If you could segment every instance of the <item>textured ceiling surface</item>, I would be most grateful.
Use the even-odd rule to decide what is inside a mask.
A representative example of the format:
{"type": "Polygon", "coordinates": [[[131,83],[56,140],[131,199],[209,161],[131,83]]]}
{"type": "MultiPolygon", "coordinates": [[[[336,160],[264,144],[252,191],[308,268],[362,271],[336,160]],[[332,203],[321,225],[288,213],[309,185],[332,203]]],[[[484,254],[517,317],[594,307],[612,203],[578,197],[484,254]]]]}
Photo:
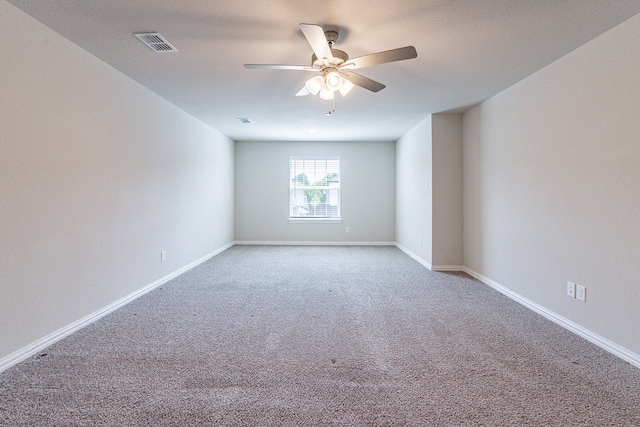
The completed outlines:
{"type": "Polygon", "coordinates": [[[271,0],[105,0],[99,1],[57,0],[8,0],[14,5],[94,55],[184,110],[235,140],[396,140],[430,114],[445,111],[461,111],[498,93],[636,14],[640,12],[640,0],[355,0],[297,1],[271,0]],[[313,74],[308,71],[244,69],[245,63],[310,65],[312,50],[298,27],[301,22],[339,30],[336,47],[354,57],[413,44],[418,52],[418,58],[360,69],[360,74],[385,84],[387,88],[375,94],[357,86],[346,97],[336,96],[334,114],[326,116],[330,104],[314,96],[296,97],[296,93],[313,74]],[[179,50],[173,53],[155,53],[132,35],[141,32],[158,32],[179,50]],[[250,118],[252,124],[242,124],[236,118],[250,118]]]}

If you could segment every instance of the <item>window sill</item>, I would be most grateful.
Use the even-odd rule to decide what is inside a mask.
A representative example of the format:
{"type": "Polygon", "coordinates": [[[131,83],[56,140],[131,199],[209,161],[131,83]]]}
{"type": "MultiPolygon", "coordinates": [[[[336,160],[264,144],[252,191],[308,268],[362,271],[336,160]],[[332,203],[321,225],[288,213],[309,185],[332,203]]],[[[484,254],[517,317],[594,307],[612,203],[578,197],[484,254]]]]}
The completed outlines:
{"type": "Polygon", "coordinates": [[[305,223],[309,224],[310,223],[323,224],[342,223],[342,219],[340,218],[289,218],[289,223],[305,223]]]}

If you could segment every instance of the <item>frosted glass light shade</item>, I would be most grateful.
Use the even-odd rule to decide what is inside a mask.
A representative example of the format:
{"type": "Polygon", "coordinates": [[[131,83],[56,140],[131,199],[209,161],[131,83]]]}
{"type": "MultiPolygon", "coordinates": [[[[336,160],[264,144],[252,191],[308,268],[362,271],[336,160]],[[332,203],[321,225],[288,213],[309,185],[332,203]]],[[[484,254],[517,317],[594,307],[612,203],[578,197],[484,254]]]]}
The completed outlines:
{"type": "Polygon", "coordinates": [[[342,96],[346,96],[354,86],[354,84],[348,80],[344,79],[343,78],[343,83],[339,91],[340,92],[342,96]]]}
{"type": "Polygon", "coordinates": [[[319,97],[324,100],[330,100],[334,99],[334,91],[331,90],[327,88],[322,88],[319,93],[319,97]]]}
{"type": "Polygon", "coordinates": [[[316,95],[320,92],[324,85],[324,81],[322,77],[321,76],[317,76],[310,79],[305,82],[305,85],[311,94],[316,95]]]}
{"type": "Polygon", "coordinates": [[[340,89],[343,83],[343,79],[339,74],[338,72],[332,71],[327,74],[325,78],[325,81],[328,88],[333,91],[336,91],[340,89]]]}

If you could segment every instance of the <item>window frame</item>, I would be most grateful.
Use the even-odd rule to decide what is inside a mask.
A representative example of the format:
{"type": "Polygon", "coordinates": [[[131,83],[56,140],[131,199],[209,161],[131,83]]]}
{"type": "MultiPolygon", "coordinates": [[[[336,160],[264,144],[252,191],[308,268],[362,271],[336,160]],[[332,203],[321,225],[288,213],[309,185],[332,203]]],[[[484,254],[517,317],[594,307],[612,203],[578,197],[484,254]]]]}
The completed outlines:
{"type": "MultiPolygon", "coordinates": [[[[342,223],[342,197],[341,156],[289,156],[288,167],[289,184],[288,219],[289,223],[342,223]],[[338,169],[337,173],[339,178],[337,188],[331,188],[337,191],[337,216],[292,216],[292,206],[295,188],[293,184],[294,177],[292,176],[293,170],[292,168],[295,161],[338,161],[338,169]]],[[[325,186],[315,189],[330,188],[325,186]]]]}

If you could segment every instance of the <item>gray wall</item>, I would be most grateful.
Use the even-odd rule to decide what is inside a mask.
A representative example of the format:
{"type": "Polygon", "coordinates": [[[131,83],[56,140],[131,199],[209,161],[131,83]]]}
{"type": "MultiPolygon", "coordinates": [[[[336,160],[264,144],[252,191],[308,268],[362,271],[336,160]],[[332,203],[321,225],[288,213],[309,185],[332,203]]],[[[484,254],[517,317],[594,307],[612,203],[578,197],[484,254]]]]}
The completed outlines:
{"type": "Polygon", "coordinates": [[[0,86],[1,90],[0,163],[0,366],[11,354],[38,344],[41,340],[201,258],[233,242],[233,142],[147,90],[2,0],[0,4],[0,86]],[[167,261],[159,261],[164,249],[167,261]]]}
{"type": "Polygon", "coordinates": [[[317,242],[322,243],[393,243],[395,236],[395,142],[236,142],[236,190],[235,207],[236,215],[235,238],[239,242],[286,243],[294,242],[303,243],[317,242]],[[335,224],[319,223],[309,224],[289,223],[289,156],[322,156],[341,156],[341,214],[343,222],[335,224]],[[347,226],[350,230],[349,234],[345,232],[347,226]]]}
{"type": "Polygon", "coordinates": [[[640,367],[640,275],[640,115],[640,48],[640,16],[636,16],[462,115],[437,114],[429,117],[397,141],[396,240],[401,248],[429,268],[447,270],[462,265],[463,269],[518,301],[640,367]],[[566,296],[567,280],[587,287],[587,303],[566,296]]]}
{"type": "Polygon", "coordinates": [[[397,141],[396,166],[396,242],[403,250],[431,269],[432,261],[432,189],[433,185],[432,172],[432,117],[429,116],[397,141]]]}
{"type": "Polygon", "coordinates": [[[428,117],[397,141],[396,192],[396,243],[406,252],[429,268],[436,270],[461,270],[463,265],[462,202],[463,185],[462,180],[462,114],[436,114],[428,117]]]}
{"type": "Polygon", "coordinates": [[[437,270],[459,270],[463,265],[463,130],[461,114],[434,114],[432,118],[432,176],[433,180],[432,191],[432,215],[433,219],[432,232],[432,269],[437,270]]]}
{"type": "Polygon", "coordinates": [[[640,19],[638,15],[464,114],[464,262],[467,267],[502,286],[604,338],[634,352],[640,363],[640,122],[640,19]],[[566,281],[573,281],[587,287],[587,303],[566,296],[566,281]]]}

